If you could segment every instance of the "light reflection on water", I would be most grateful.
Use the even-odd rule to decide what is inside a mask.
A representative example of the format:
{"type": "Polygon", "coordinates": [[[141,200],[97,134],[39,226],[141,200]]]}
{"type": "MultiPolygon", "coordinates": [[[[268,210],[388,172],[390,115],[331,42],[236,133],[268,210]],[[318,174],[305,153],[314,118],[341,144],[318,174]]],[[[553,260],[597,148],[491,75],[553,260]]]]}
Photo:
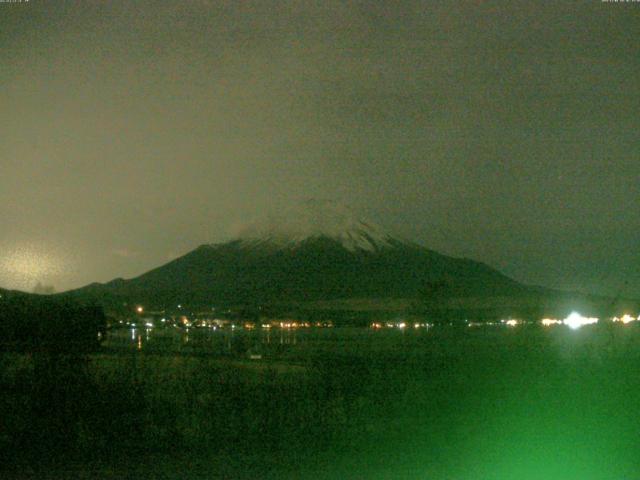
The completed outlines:
{"type": "Polygon", "coordinates": [[[446,344],[446,352],[456,355],[500,345],[510,348],[523,344],[540,349],[564,359],[570,359],[582,355],[601,357],[618,353],[628,348],[628,344],[636,344],[636,330],[627,326],[592,326],[577,330],[566,328],[509,328],[491,327],[474,329],[446,327],[425,329],[377,329],[352,327],[324,328],[214,329],[210,328],[134,328],[110,330],[103,345],[107,348],[123,351],[209,355],[224,355],[275,358],[292,352],[303,354],[333,350],[342,354],[421,353],[427,351],[440,352],[446,344]]]}
{"type": "Polygon", "coordinates": [[[179,350],[187,347],[200,352],[208,352],[232,351],[236,345],[251,347],[258,345],[297,345],[301,337],[310,338],[308,331],[303,333],[292,329],[281,329],[275,332],[267,330],[221,329],[204,328],[192,329],[157,329],[147,328],[143,329],[135,328],[116,330],[110,331],[105,342],[105,346],[142,350],[179,350]]]}
{"type": "Polygon", "coordinates": [[[207,328],[148,328],[132,327],[134,328],[110,330],[103,345],[107,348],[121,350],[155,352],[244,356],[246,355],[274,357],[294,349],[298,352],[327,347],[331,345],[362,344],[372,346],[384,344],[392,348],[406,345],[407,336],[416,340],[428,334],[426,330],[406,332],[397,329],[380,331],[364,328],[347,327],[343,328],[276,328],[251,329],[237,328],[233,329],[207,328]]]}

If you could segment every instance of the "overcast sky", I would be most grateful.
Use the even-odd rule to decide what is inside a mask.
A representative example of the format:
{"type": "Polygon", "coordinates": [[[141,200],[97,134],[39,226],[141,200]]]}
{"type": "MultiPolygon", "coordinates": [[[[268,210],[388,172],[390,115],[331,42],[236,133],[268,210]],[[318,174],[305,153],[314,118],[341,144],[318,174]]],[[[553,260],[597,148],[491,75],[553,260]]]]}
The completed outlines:
{"type": "Polygon", "coordinates": [[[33,1],[0,4],[0,287],[31,290],[38,280],[62,290],[93,282],[136,276],[202,244],[228,240],[239,224],[309,198],[336,199],[402,236],[447,254],[481,260],[522,281],[546,286],[640,296],[640,3],[564,2],[419,2],[157,1],[33,1]]]}

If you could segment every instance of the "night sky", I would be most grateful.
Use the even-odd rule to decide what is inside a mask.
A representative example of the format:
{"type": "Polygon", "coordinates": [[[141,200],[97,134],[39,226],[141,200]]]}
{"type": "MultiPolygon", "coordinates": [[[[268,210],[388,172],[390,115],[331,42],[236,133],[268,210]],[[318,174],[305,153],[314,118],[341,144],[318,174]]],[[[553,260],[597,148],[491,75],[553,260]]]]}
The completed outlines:
{"type": "Polygon", "coordinates": [[[568,2],[456,2],[166,1],[73,2],[33,0],[21,3],[0,3],[0,287],[31,290],[38,281],[62,291],[92,282],[135,276],[204,244],[228,240],[243,223],[310,198],[336,199],[394,232],[443,253],[480,260],[521,281],[555,287],[640,297],[640,3],[568,2]]]}

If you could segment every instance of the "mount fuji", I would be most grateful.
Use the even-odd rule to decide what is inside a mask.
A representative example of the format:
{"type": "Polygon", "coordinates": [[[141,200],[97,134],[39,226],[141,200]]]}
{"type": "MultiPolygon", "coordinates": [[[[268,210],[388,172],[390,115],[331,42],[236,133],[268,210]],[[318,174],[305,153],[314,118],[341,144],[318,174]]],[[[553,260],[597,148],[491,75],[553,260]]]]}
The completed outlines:
{"type": "Polygon", "coordinates": [[[203,245],[181,257],[132,279],[117,279],[105,284],[92,284],[67,294],[91,299],[104,305],[141,302],[159,309],[186,303],[194,308],[222,304],[228,305],[313,302],[352,299],[409,299],[424,296],[436,285],[448,295],[458,297],[516,295],[534,288],[523,285],[480,262],[443,255],[412,242],[393,236],[377,225],[357,216],[350,210],[332,202],[311,202],[240,229],[236,239],[224,243],[203,245]]]}

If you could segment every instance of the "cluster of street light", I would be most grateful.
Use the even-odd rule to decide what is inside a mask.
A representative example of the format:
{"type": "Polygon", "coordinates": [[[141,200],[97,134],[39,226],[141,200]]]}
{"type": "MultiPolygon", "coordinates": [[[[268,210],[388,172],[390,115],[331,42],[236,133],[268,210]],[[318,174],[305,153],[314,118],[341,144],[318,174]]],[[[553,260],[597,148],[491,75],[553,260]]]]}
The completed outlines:
{"type": "Polygon", "coordinates": [[[370,327],[375,330],[387,328],[387,329],[391,328],[404,329],[411,328],[415,329],[426,328],[433,326],[433,325],[429,323],[425,323],[400,321],[394,322],[374,322],[370,324],[370,327]]]}
{"type": "MultiPolygon", "coordinates": [[[[579,313],[574,311],[564,319],[544,318],[540,321],[541,325],[548,327],[555,325],[565,325],[572,329],[577,329],[584,326],[597,324],[599,322],[599,318],[595,317],[590,317],[584,316],[579,313]]],[[[614,317],[610,318],[611,322],[618,323],[628,324],[632,322],[640,320],[640,316],[636,317],[625,313],[622,317],[614,317]]],[[[515,320],[509,319],[511,320],[503,320],[502,323],[508,326],[515,326],[524,323],[523,321],[515,320]]]]}
{"type": "MultiPolygon", "coordinates": [[[[543,318],[538,322],[528,321],[512,318],[503,319],[499,321],[465,321],[466,326],[471,327],[501,326],[512,327],[529,324],[532,325],[538,323],[545,327],[550,327],[556,325],[563,325],[575,330],[584,326],[597,324],[600,319],[596,317],[592,317],[584,316],[577,312],[573,312],[563,319],[543,318]]],[[[403,321],[395,322],[371,322],[370,327],[375,330],[386,329],[426,328],[434,326],[430,323],[410,323],[403,321]]],[[[614,323],[621,323],[625,325],[636,321],[640,321],[640,316],[636,317],[629,314],[625,314],[620,317],[613,317],[608,320],[614,323]]]]}
{"type": "MultiPolygon", "coordinates": [[[[257,323],[251,322],[245,322],[238,325],[228,320],[196,320],[191,321],[184,315],[171,322],[176,326],[187,327],[210,327],[216,329],[226,327],[235,328],[239,327],[251,330],[257,327],[265,329],[276,328],[288,329],[318,327],[332,327],[333,323],[329,321],[317,322],[298,321],[294,320],[261,322],[257,323]]],[[[542,326],[549,327],[556,325],[565,325],[572,329],[576,329],[588,325],[593,325],[599,323],[599,318],[584,316],[574,311],[564,319],[544,318],[539,321],[542,326]]],[[[417,329],[431,327],[435,324],[424,322],[411,322],[404,320],[373,322],[369,325],[373,330],[386,329],[398,329],[403,330],[408,328],[417,329]]],[[[464,321],[468,327],[492,326],[499,325],[510,327],[515,327],[519,325],[537,323],[508,317],[497,322],[464,321]]],[[[620,317],[613,317],[608,320],[614,323],[620,323],[625,325],[640,320],[640,316],[636,317],[626,313],[620,317]]],[[[155,323],[148,320],[143,325],[148,328],[153,328],[155,323]]],[[[136,313],[141,314],[145,311],[141,305],[136,308],[136,313]]],[[[136,323],[127,322],[131,327],[135,328],[136,323]]],[[[167,318],[162,318],[161,323],[169,322],[167,318]]]]}

